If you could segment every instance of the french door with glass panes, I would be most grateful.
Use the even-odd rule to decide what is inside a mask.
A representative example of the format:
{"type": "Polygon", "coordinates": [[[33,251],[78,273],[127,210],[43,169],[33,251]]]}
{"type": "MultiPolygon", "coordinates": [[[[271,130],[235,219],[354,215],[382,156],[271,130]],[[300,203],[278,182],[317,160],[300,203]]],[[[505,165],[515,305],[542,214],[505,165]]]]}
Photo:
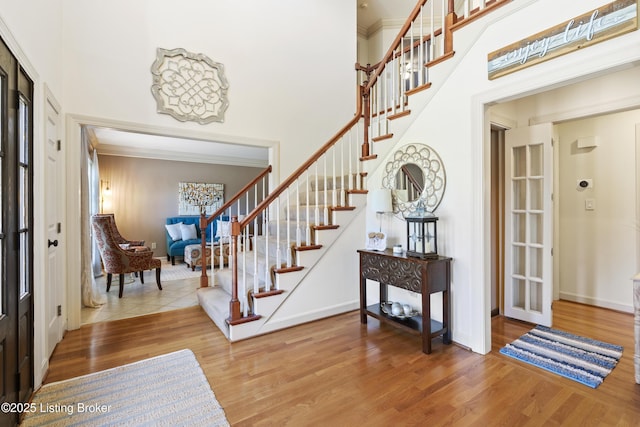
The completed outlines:
{"type": "Polygon", "coordinates": [[[505,135],[506,148],[505,153],[505,297],[504,305],[506,316],[551,327],[552,320],[551,306],[552,292],[552,241],[553,235],[552,184],[552,147],[553,125],[549,123],[508,130],[505,135]]]}
{"type": "MultiPolygon", "coordinates": [[[[33,275],[33,196],[32,192],[33,172],[33,115],[32,110],[33,84],[4,42],[0,41],[0,259],[0,403],[28,402],[33,388],[33,275]]],[[[14,425],[17,421],[17,413],[10,411],[0,411],[0,425],[14,425]]]]}

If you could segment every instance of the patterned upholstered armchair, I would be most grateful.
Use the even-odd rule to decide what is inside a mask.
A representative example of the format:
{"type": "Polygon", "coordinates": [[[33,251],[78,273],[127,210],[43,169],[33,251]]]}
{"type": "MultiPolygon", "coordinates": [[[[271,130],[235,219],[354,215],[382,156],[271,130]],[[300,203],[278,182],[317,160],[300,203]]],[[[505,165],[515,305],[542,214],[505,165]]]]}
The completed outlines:
{"type": "Polygon", "coordinates": [[[153,251],[138,251],[122,249],[115,239],[110,217],[102,215],[94,215],[92,218],[92,224],[94,232],[94,236],[97,242],[107,277],[107,293],[110,289],[113,274],[118,274],[120,282],[119,289],[119,297],[121,298],[123,294],[124,280],[124,275],[128,273],[138,273],[142,284],[144,279],[143,271],[156,269],[156,281],[158,289],[162,290],[160,279],[161,267],[161,260],[153,257],[153,251]]]}
{"type": "Polygon", "coordinates": [[[115,217],[113,213],[108,213],[104,214],[97,214],[93,216],[98,217],[109,217],[112,228],[114,238],[117,244],[122,245],[128,245],[131,247],[144,247],[145,240],[128,240],[123,237],[120,233],[118,229],[115,221],[115,217]]]}

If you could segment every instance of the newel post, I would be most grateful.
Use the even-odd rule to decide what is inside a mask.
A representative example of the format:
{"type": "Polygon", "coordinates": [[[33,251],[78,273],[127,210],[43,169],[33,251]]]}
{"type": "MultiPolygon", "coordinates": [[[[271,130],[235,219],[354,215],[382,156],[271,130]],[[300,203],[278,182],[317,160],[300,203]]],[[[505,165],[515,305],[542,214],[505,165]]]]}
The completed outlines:
{"type": "Polygon", "coordinates": [[[448,14],[446,15],[444,29],[444,55],[453,53],[453,32],[452,27],[457,21],[457,16],[455,12],[454,0],[448,0],[448,14]]]}
{"type": "Polygon", "coordinates": [[[201,249],[201,258],[202,270],[200,278],[200,287],[208,287],[209,285],[208,277],[206,271],[207,267],[206,262],[207,262],[206,251],[206,237],[207,223],[207,219],[204,213],[201,213],[200,218],[200,223],[201,249]]]}
{"type": "Polygon", "coordinates": [[[363,114],[364,118],[363,135],[364,140],[362,146],[361,158],[366,158],[370,156],[369,132],[370,118],[370,100],[369,91],[365,91],[369,81],[365,81],[363,86],[361,86],[361,91],[363,99],[363,114]]]}
{"type": "Polygon", "coordinates": [[[229,317],[228,322],[238,321],[241,317],[240,302],[238,298],[238,282],[237,259],[238,252],[237,247],[238,241],[238,237],[241,231],[237,216],[231,216],[231,241],[230,256],[232,264],[232,291],[229,309],[229,317]]]}

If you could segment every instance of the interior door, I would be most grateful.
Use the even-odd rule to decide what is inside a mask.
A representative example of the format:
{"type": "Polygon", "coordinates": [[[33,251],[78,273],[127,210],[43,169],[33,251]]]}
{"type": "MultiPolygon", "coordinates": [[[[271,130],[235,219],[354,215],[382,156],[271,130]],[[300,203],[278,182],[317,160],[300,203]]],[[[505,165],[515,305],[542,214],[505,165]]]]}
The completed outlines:
{"type": "Polygon", "coordinates": [[[553,155],[552,148],[553,126],[550,122],[529,127],[511,129],[506,132],[505,171],[505,316],[551,327],[552,319],[551,306],[553,286],[552,244],[553,240],[553,220],[552,189],[553,155]]]}
{"type": "Polygon", "coordinates": [[[59,128],[59,109],[55,101],[50,94],[47,94],[45,115],[46,125],[46,197],[46,210],[47,244],[48,248],[47,255],[45,297],[47,330],[47,356],[51,355],[57,343],[62,339],[64,327],[62,313],[62,302],[65,294],[62,279],[61,244],[61,221],[62,209],[60,205],[61,196],[57,193],[62,186],[61,178],[59,128]]]}

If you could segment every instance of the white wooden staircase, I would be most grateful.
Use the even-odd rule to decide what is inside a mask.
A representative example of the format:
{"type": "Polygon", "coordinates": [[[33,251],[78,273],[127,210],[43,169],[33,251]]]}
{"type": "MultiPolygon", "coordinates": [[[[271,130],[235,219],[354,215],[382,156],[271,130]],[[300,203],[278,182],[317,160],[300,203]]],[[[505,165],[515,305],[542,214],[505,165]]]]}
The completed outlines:
{"type": "MultiPolygon", "coordinates": [[[[219,269],[210,268],[210,278],[204,265],[198,297],[201,306],[230,341],[236,341],[355,309],[359,306],[357,251],[365,242],[366,176],[378,168],[417,115],[435,95],[438,82],[443,82],[455,67],[452,31],[511,1],[507,0],[449,2],[434,0],[420,0],[379,65],[356,67],[362,77],[358,92],[358,108],[353,118],[288,178],[267,195],[267,173],[250,183],[211,217],[202,219],[201,228],[224,215],[233,216],[230,235],[222,238],[231,246],[230,266],[219,269]],[[442,6],[439,11],[434,2],[442,6]]],[[[467,41],[469,50],[472,42],[466,29],[467,41]]],[[[477,33],[484,29],[477,25],[477,33]]]]}
{"type": "MultiPolygon", "coordinates": [[[[355,250],[362,246],[363,238],[350,242],[339,242],[345,228],[349,228],[356,219],[363,218],[363,210],[366,203],[366,191],[350,191],[341,187],[341,178],[334,185],[333,178],[327,178],[328,187],[324,190],[325,179],[321,177],[318,190],[313,189],[308,193],[299,193],[299,203],[281,206],[281,219],[269,221],[266,225],[268,230],[257,236],[252,237],[250,247],[243,247],[236,258],[239,281],[246,284],[240,298],[243,312],[260,314],[258,319],[233,325],[229,325],[229,302],[232,293],[233,279],[233,268],[227,268],[215,271],[213,278],[215,286],[198,289],[198,297],[200,304],[228,339],[232,341],[243,339],[314,319],[326,316],[325,306],[307,307],[304,311],[298,310],[297,316],[292,316],[288,301],[307,277],[313,273],[314,267],[321,258],[337,244],[355,254],[355,250]],[[347,205],[335,207],[329,203],[334,197],[346,199],[347,205]],[[279,317],[281,311],[290,319],[283,320],[279,317]],[[307,195],[313,204],[307,205],[307,195]]],[[[325,286],[324,292],[336,292],[340,289],[333,289],[335,283],[325,286]]],[[[357,301],[352,297],[347,309],[355,309],[357,301]]],[[[312,179],[310,187],[314,187],[316,180],[312,179]]],[[[350,286],[348,282],[339,286],[350,286]]]]}

